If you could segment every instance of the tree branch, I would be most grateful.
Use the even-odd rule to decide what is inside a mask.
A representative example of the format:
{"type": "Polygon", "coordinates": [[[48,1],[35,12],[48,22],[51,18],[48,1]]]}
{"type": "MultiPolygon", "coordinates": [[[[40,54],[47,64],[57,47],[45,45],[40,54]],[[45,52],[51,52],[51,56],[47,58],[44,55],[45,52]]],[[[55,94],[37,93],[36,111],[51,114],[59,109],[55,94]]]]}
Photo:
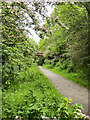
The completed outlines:
{"type": "Polygon", "coordinates": [[[58,22],[58,23],[64,27],[64,28],[69,29],[68,27],[63,24],[59,19],[58,22]]]}

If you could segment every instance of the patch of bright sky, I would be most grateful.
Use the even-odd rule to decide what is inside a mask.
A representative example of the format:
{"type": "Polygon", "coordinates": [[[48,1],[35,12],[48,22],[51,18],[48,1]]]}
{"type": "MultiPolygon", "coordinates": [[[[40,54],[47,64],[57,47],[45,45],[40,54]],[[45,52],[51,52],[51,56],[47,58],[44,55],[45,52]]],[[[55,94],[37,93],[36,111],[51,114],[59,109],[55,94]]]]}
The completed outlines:
{"type": "MultiPolygon", "coordinates": [[[[37,44],[38,44],[40,40],[40,38],[35,32],[33,29],[34,28],[31,28],[27,27],[25,28],[29,30],[31,34],[29,34],[29,37],[33,39],[33,41],[34,39],[37,44]]],[[[48,11],[46,14],[47,15],[50,17],[50,15],[54,9],[54,5],[53,7],[50,6],[46,6],[46,7],[48,11]]],[[[46,22],[44,21],[40,23],[41,26],[46,22]]],[[[31,22],[31,18],[27,18],[30,20],[31,22]]],[[[27,17],[28,17],[28,16],[27,15],[27,17]]]]}

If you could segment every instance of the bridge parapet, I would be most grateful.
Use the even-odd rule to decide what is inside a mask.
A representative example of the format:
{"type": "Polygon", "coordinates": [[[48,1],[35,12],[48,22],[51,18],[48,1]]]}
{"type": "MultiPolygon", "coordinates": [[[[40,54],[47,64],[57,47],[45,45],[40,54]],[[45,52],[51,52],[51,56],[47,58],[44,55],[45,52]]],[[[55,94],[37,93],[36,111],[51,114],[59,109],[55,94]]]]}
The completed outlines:
{"type": "Polygon", "coordinates": [[[37,51],[36,55],[39,56],[44,56],[43,52],[37,51]]]}

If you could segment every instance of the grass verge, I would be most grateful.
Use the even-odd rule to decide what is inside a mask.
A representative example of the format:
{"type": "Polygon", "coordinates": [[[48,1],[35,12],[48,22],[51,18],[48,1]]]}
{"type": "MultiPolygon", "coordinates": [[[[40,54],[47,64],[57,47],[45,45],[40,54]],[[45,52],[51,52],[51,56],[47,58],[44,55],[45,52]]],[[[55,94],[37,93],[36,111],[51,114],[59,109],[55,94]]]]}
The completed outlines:
{"type": "Polygon", "coordinates": [[[52,67],[52,65],[47,65],[43,64],[45,65],[41,66],[57,74],[62,76],[67,79],[71,80],[76,83],[77,83],[82,86],[88,89],[88,80],[85,79],[81,77],[82,73],[72,73],[74,72],[68,73],[67,70],[62,70],[58,67],[52,67]]]}

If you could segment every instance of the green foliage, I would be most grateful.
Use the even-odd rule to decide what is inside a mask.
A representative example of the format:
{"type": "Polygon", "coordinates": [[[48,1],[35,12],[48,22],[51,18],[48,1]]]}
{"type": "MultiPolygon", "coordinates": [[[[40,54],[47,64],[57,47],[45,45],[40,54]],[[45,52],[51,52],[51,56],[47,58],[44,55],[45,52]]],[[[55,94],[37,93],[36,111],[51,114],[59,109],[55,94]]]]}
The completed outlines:
{"type": "Polygon", "coordinates": [[[37,55],[36,60],[37,65],[43,65],[44,61],[45,58],[42,56],[38,56],[37,55]]]}
{"type": "Polygon", "coordinates": [[[39,47],[39,49],[44,51],[44,57],[45,55],[46,59],[49,59],[54,62],[52,62],[53,68],[56,64],[60,70],[65,70],[68,72],[66,73],[78,74],[78,79],[79,77],[86,83],[87,83],[89,67],[87,66],[89,65],[88,60],[88,21],[89,17],[88,15],[90,3],[72,3],[74,4],[67,2],[69,3],[61,3],[56,6],[55,6],[54,10],[51,15],[49,19],[48,18],[46,22],[43,26],[49,31],[45,34],[45,38],[40,40],[39,47]],[[56,62],[52,60],[56,59],[56,62]],[[82,72],[80,72],[81,70],[82,72]],[[81,75],[79,74],[81,73],[81,75]]]}
{"type": "Polygon", "coordinates": [[[50,64],[52,62],[50,60],[46,59],[44,61],[45,64],[50,64]]]}
{"type": "Polygon", "coordinates": [[[21,9],[25,10],[24,5],[24,3],[20,4],[19,4],[16,2],[14,2],[9,5],[6,2],[2,2],[2,34],[2,61],[3,59],[2,66],[3,64],[2,71],[2,79],[3,83],[2,83],[4,88],[6,88],[10,86],[11,83],[12,85],[15,79],[17,75],[18,76],[20,71],[23,71],[27,69],[27,66],[31,66],[34,61],[36,48],[37,47],[35,43],[33,40],[26,37],[23,32],[25,30],[21,27],[23,27],[23,14],[21,14],[19,13],[21,9]],[[22,25],[20,24],[21,22],[22,24],[22,25]]]}
{"type": "Polygon", "coordinates": [[[69,120],[69,119],[74,120],[74,118],[76,114],[75,112],[78,111],[75,109],[79,108],[80,105],[76,105],[74,106],[70,105],[71,101],[71,99],[67,100],[67,98],[63,98],[60,94],[46,77],[40,70],[38,67],[33,66],[33,67],[27,69],[27,71],[22,71],[19,76],[16,77],[16,83],[13,85],[11,85],[11,88],[7,90],[4,90],[3,95],[3,101],[2,99],[3,104],[2,109],[3,107],[2,120],[7,119],[15,118],[15,116],[19,116],[20,117],[24,119],[22,120],[38,120],[42,118],[42,116],[46,116],[50,118],[54,118],[54,117],[62,119],[69,120]]]}
{"type": "Polygon", "coordinates": [[[66,68],[68,73],[73,72],[75,72],[75,65],[72,63],[73,62],[67,59],[65,60],[61,59],[56,63],[56,67],[59,67],[61,71],[62,70],[65,70],[66,68]]]}
{"type": "MultiPolygon", "coordinates": [[[[59,16],[61,21],[71,29],[65,31],[65,27],[61,27],[60,23],[56,20],[52,18],[51,19],[52,25],[51,27],[50,22],[48,19],[47,22],[44,26],[46,28],[39,28],[41,27],[37,25],[38,21],[35,18],[35,14],[22,2],[11,2],[13,3],[7,2],[2,2],[2,13],[1,11],[2,19],[2,57],[3,61],[2,63],[3,67],[2,71],[3,81],[3,97],[2,101],[3,103],[2,120],[8,119],[14,119],[16,115],[20,116],[24,120],[36,119],[35,120],[41,119],[43,115],[48,117],[50,118],[59,117],[60,119],[73,120],[76,115],[76,109],[80,107],[77,105],[74,106],[70,105],[71,100],[67,100],[66,98],[63,98],[51,83],[40,70],[40,69],[36,67],[32,67],[33,63],[35,63],[35,59],[36,59],[35,55],[37,50],[37,46],[33,40],[27,37],[26,38],[24,26],[25,28],[24,21],[26,19],[24,15],[26,13],[31,17],[33,21],[30,25],[32,24],[36,25],[36,29],[40,30],[41,29],[42,32],[46,32],[46,34],[42,34],[42,38],[43,38],[40,42],[40,46],[38,47],[42,50],[40,51],[45,51],[46,55],[45,57],[48,58],[55,59],[52,61],[48,60],[44,61],[49,65],[51,61],[51,69],[62,56],[63,60],[63,64],[62,69],[64,69],[68,66],[68,62],[64,61],[67,57],[70,58],[70,64],[72,69],[73,65],[72,62],[78,62],[74,58],[78,56],[82,64],[83,63],[87,60],[87,56],[85,56],[87,52],[87,46],[86,48],[87,41],[85,37],[86,35],[87,37],[87,27],[85,30],[85,26],[87,26],[87,11],[82,7],[77,6],[79,5],[73,5],[73,7],[70,6],[70,3],[64,4],[64,3],[59,6],[61,7],[56,7],[52,15],[52,16],[56,17],[59,16]],[[85,47],[85,51],[81,52],[82,48],[85,47]],[[81,21],[77,18],[81,17],[81,21]],[[44,39],[44,35],[48,37],[44,39]],[[43,48],[44,44],[46,46],[43,48]],[[72,23],[74,20],[74,24],[72,23]],[[76,43],[80,43],[79,45],[76,43]],[[80,49],[76,49],[79,48],[80,46],[80,49]],[[82,34],[85,33],[85,35],[82,34]],[[66,13],[68,14],[63,14],[66,13]],[[73,55],[75,54],[76,56],[73,55]]],[[[38,5],[35,2],[34,5],[36,5],[35,10],[37,6],[38,5]]],[[[42,6],[41,8],[36,10],[41,10],[42,6]]],[[[79,119],[82,116],[78,116],[79,119]]],[[[71,73],[71,68],[70,71],[71,73]]]]}
{"type": "Polygon", "coordinates": [[[56,6],[52,14],[50,19],[53,19],[53,21],[52,23],[49,19],[49,24],[47,21],[46,24],[43,26],[45,27],[49,30],[47,34],[46,34],[48,37],[48,39],[41,39],[40,44],[39,46],[41,50],[47,51],[50,50],[50,54],[48,55],[51,55],[55,57],[60,57],[60,55],[64,56],[65,55],[71,59],[74,63],[78,63],[79,61],[83,64],[85,64],[84,61],[87,61],[87,50],[88,43],[87,45],[88,37],[88,17],[87,12],[83,6],[81,7],[77,5],[73,4],[72,6],[70,3],[63,3],[63,4],[56,6]],[[65,25],[68,26],[69,29],[68,30],[64,27],[62,27],[62,25],[65,26],[65,25]],[[52,33],[50,36],[49,31],[52,31],[52,33]],[[57,22],[56,20],[57,18],[57,22]]]}

